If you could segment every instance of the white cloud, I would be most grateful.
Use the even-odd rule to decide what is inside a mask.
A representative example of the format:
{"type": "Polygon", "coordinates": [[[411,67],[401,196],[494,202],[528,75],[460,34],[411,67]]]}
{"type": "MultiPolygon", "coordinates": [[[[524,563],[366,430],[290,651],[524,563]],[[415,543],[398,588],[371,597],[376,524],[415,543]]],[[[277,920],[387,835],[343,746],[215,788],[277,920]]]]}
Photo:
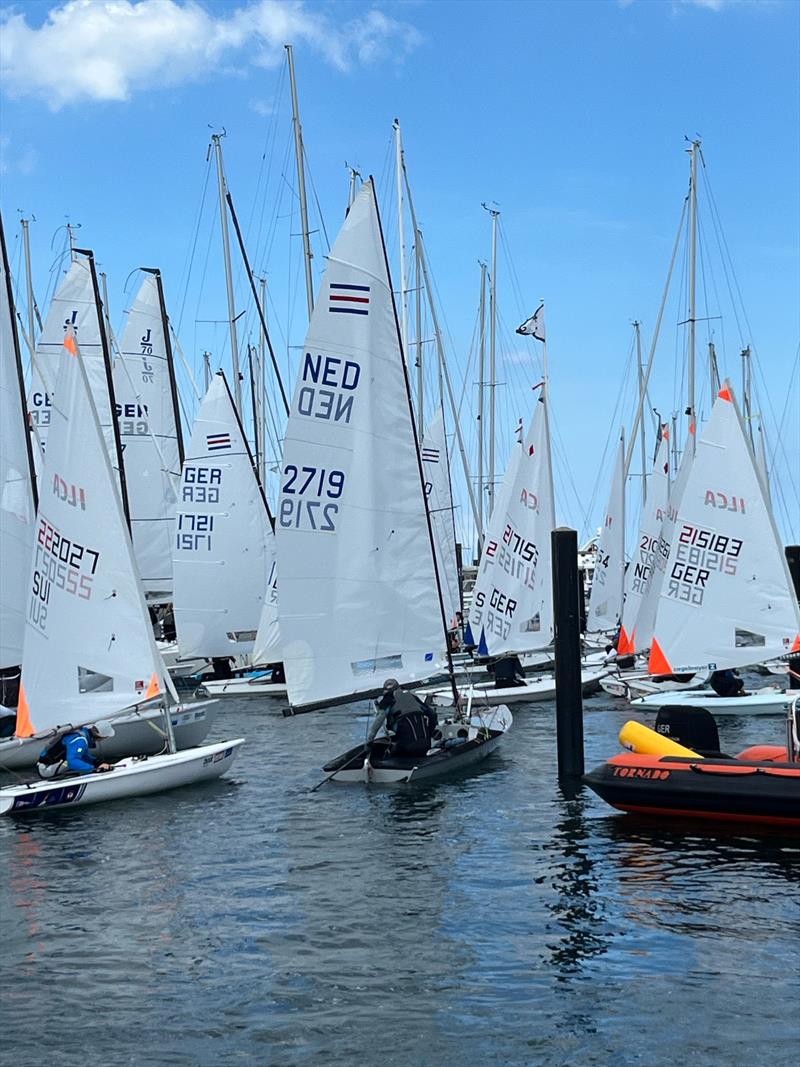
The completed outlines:
{"type": "Polygon", "coordinates": [[[234,8],[233,3],[219,15],[212,14],[196,0],[69,0],[52,8],[42,26],[30,26],[23,10],[8,9],[0,18],[0,74],[9,95],[41,97],[54,111],[67,104],[85,101],[125,101],[136,91],[205,80],[217,73],[243,72],[250,66],[273,66],[282,61],[284,43],[307,44],[337,69],[348,70],[354,63],[369,64],[389,58],[402,59],[421,39],[416,29],[372,8],[348,22],[332,23],[322,12],[310,10],[302,0],[249,0],[234,8]]]}
{"type": "Polygon", "coordinates": [[[13,144],[11,138],[3,135],[0,139],[0,175],[15,173],[25,176],[32,174],[36,168],[38,161],[38,154],[32,145],[26,144],[18,146],[13,144]]]}

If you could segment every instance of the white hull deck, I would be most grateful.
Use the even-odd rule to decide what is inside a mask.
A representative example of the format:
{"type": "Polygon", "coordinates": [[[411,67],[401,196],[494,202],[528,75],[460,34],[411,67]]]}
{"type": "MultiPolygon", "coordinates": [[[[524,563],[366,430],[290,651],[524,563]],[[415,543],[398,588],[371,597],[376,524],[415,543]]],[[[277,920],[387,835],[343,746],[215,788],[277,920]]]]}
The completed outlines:
{"type": "Polygon", "coordinates": [[[753,693],[737,697],[720,697],[711,690],[698,690],[649,695],[632,701],[632,705],[654,708],[679,706],[704,708],[715,716],[785,715],[791,700],[797,695],[797,691],[785,691],[772,686],[753,693]]]}
{"type": "MultiPolygon", "coordinates": [[[[115,737],[98,742],[92,753],[107,761],[113,761],[127,756],[154,755],[163,751],[166,746],[162,707],[138,709],[114,719],[115,737]]],[[[180,705],[171,711],[176,744],[179,751],[195,747],[204,741],[216,718],[218,710],[213,700],[190,705],[180,705]]],[[[36,766],[39,754],[48,742],[47,738],[38,737],[26,739],[14,738],[0,742],[0,771],[18,771],[36,766]]]]}
{"type": "MultiPolygon", "coordinates": [[[[496,688],[492,682],[474,684],[462,691],[465,698],[471,697],[476,704],[494,706],[509,704],[536,703],[555,699],[556,693],[555,677],[551,675],[535,677],[521,686],[496,688]]],[[[608,672],[608,667],[595,667],[581,671],[581,681],[584,696],[597,689],[601,680],[608,672]]],[[[431,699],[435,706],[444,707],[452,705],[453,700],[452,691],[448,686],[434,689],[419,690],[417,696],[431,699]]]]}
{"type": "Polygon", "coordinates": [[[664,694],[672,692],[698,690],[704,686],[708,679],[708,672],[693,676],[689,681],[681,682],[672,680],[657,682],[646,672],[635,672],[627,673],[623,672],[610,674],[601,680],[600,685],[605,692],[612,696],[631,700],[652,694],[664,694]]]}
{"type": "Polygon", "coordinates": [[[126,759],[117,764],[113,771],[12,786],[0,789],[0,815],[27,815],[50,811],[62,807],[68,808],[150,794],[217,778],[230,769],[238,749],[244,742],[243,737],[178,753],[126,759]]]}
{"type": "Polygon", "coordinates": [[[227,696],[266,697],[281,698],[286,697],[288,690],[287,683],[270,682],[270,675],[265,674],[250,678],[245,677],[226,679],[210,679],[203,681],[198,690],[202,694],[217,698],[227,696]]]}

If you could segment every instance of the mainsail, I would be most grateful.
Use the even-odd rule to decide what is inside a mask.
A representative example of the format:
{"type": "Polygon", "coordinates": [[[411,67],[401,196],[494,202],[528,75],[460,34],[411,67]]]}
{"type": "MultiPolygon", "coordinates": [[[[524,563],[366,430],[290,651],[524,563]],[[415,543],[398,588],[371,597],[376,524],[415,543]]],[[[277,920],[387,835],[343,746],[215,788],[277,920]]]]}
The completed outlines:
{"type": "Polygon", "coordinates": [[[223,373],[215,375],[198,412],[183,470],[173,540],[174,612],[180,651],[185,656],[231,657],[252,651],[272,566],[272,533],[266,501],[256,475],[253,460],[223,373]]]}
{"type": "Polygon", "coordinates": [[[625,511],[625,457],[624,436],[621,436],[614,469],[608,505],[598,544],[587,617],[587,631],[592,632],[615,630],[620,620],[622,606],[625,571],[624,547],[625,511]]]}
{"type": "Polygon", "coordinates": [[[35,510],[35,493],[31,452],[14,310],[12,287],[3,227],[0,218],[0,244],[2,248],[2,277],[0,281],[0,562],[3,568],[0,583],[0,669],[21,665],[25,620],[25,610],[32,545],[35,510]]]}
{"type": "Polygon", "coordinates": [[[553,640],[551,553],[551,532],[555,526],[554,500],[546,393],[536,405],[527,437],[521,448],[515,446],[491,519],[483,549],[469,617],[470,630],[481,652],[489,655],[532,650],[548,646],[553,640]]]}
{"type": "Polygon", "coordinates": [[[656,566],[656,552],[663,522],[666,516],[670,491],[669,470],[669,430],[664,424],[656,455],[653,470],[648,482],[645,502],[641,513],[638,534],[625,577],[624,600],[618,649],[620,655],[632,654],[649,647],[649,640],[652,635],[643,633],[647,626],[639,627],[637,621],[656,566]]]}
{"type": "Polygon", "coordinates": [[[425,486],[432,527],[446,620],[449,625],[454,625],[455,614],[461,610],[453,505],[443,413],[440,409],[426,427],[421,449],[425,486]]]}
{"type": "Polygon", "coordinates": [[[49,443],[42,476],[29,590],[17,735],[28,736],[64,724],[79,725],[109,716],[158,693],[165,685],[165,672],[158,653],[133,558],[132,548],[120,499],[91,393],[88,375],[70,325],[63,345],[61,363],[49,412],[49,443]]]}
{"type": "MultiPolygon", "coordinates": [[[[115,421],[112,404],[113,386],[102,309],[98,302],[92,260],[80,256],[72,262],[66,275],[53,296],[32,361],[31,385],[27,400],[30,418],[42,447],[46,453],[54,412],[54,392],[66,333],[71,328],[80,347],[94,402],[112,465],[119,475],[120,465],[115,434],[115,421]]],[[[120,482],[123,498],[123,507],[127,508],[124,487],[120,482]]]]}
{"type": "Polygon", "coordinates": [[[730,386],[726,384],[719,394],[697,446],[696,455],[674,506],[677,515],[657,608],[650,658],[651,673],[674,673],[745,666],[800,649],[800,615],[783,550],[730,386]]]}
{"type": "Polygon", "coordinates": [[[131,307],[121,342],[121,352],[113,367],[117,417],[124,455],[134,551],[146,594],[151,602],[172,601],[172,550],[175,510],[183,460],[183,446],[169,339],[165,336],[158,277],[148,272],[131,307]]]}
{"type": "Polygon", "coordinates": [[[279,620],[290,702],[296,706],[346,699],[377,689],[391,676],[402,683],[427,677],[441,669],[445,636],[415,433],[391,287],[372,182],[367,181],[355,199],[329,257],[304,349],[286,432],[276,530],[279,562],[279,620]]]}

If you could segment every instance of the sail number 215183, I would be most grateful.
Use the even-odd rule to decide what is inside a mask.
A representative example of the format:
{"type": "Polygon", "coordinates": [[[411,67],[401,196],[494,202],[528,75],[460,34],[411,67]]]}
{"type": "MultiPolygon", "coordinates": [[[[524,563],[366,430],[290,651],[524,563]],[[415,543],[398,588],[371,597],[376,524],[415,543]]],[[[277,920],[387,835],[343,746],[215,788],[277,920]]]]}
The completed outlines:
{"type": "Polygon", "coordinates": [[[341,498],[347,477],[343,471],[307,466],[299,467],[289,464],[284,467],[283,473],[285,480],[282,486],[282,497],[280,503],[279,523],[281,527],[335,532],[335,519],[339,509],[335,501],[341,498]]]}

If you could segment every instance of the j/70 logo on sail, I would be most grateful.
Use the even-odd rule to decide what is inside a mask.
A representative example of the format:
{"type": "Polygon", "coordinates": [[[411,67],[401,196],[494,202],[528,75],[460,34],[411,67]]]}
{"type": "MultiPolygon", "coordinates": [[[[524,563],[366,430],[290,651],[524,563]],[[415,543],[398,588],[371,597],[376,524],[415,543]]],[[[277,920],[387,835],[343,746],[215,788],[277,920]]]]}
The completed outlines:
{"type": "Polygon", "coordinates": [[[73,484],[68,484],[57,472],[54,476],[53,489],[54,494],[62,501],[73,507],[80,507],[81,510],[86,510],[86,495],[84,489],[73,484]]]}

